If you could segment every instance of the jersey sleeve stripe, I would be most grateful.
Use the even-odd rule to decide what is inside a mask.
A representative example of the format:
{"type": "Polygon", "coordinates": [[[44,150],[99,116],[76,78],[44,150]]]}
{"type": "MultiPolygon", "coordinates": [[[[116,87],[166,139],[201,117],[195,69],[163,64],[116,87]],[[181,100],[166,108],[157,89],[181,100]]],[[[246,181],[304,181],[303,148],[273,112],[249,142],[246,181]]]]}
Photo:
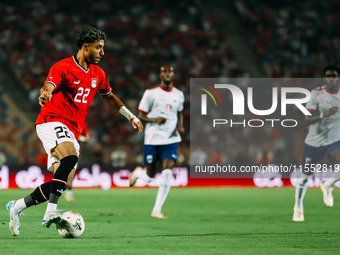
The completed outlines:
{"type": "Polygon", "coordinates": [[[100,93],[100,95],[104,96],[109,95],[112,91],[112,87],[108,93],[100,93]]]}
{"type": "Polygon", "coordinates": [[[149,112],[143,111],[145,110],[138,109],[138,111],[142,112],[147,114],[149,112]]]}
{"type": "Polygon", "coordinates": [[[49,81],[47,81],[46,83],[45,81],[45,85],[47,83],[51,83],[56,89],[56,86],[53,82],[49,81]]]}

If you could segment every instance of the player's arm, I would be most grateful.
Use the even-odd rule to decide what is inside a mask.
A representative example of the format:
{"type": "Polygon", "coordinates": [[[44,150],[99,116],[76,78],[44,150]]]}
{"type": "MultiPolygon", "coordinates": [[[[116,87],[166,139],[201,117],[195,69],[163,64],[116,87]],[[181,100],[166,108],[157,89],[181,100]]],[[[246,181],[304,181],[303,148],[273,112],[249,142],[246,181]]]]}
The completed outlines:
{"type": "Polygon", "coordinates": [[[177,115],[178,119],[178,121],[177,128],[180,133],[184,134],[185,132],[184,126],[183,123],[183,112],[181,111],[179,111],[177,115]]]}
{"type": "Polygon", "coordinates": [[[81,135],[79,135],[79,137],[78,141],[79,141],[83,143],[88,143],[89,139],[89,137],[81,135]]]}
{"type": "Polygon", "coordinates": [[[52,83],[48,82],[46,82],[42,88],[40,90],[40,95],[38,99],[39,100],[39,104],[42,106],[48,101],[50,101],[52,97],[52,93],[55,88],[55,87],[52,83]]]}
{"type": "Polygon", "coordinates": [[[88,132],[87,133],[83,133],[83,130],[82,130],[79,136],[78,141],[82,142],[83,143],[88,143],[90,139],[90,136],[88,132]]]}
{"type": "Polygon", "coordinates": [[[321,114],[317,111],[313,112],[312,115],[313,116],[306,116],[305,119],[307,125],[313,124],[317,122],[322,120],[323,118],[327,118],[332,115],[336,113],[338,111],[338,107],[331,107],[333,108],[329,108],[325,113],[321,113],[321,114]]]}
{"type": "Polygon", "coordinates": [[[78,142],[79,141],[83,143],[88,143],[90,139],[90,134],[88,128],[88,127],[84,122],[79,136],[78,142]]]}
{"type": "Polygon", "coordinates": [[[140,134],[143,130],[143,126],[141,122],[135,115],[131,113],[121,101],[118,97],[111,92],[110,94],[106,95],[102,95],[102,97],[104,101],[105,102],[117,111],[122,115],[128,119],[131,125],[134,129],[138,129],[138,133],[140,134]]]}
{"type": "Polygon", "coordinates": [[[147,117],[147,113],[140,111],[139,110],[138,118],[142,121],[152,123],[164,124],[165,123],[167,119],[163,117],[157,118],[151,118],[147,117]]]}
{"type": "Polygon", "coordinates": [[[151,90],[146,90],[144,93],[142,98],[138,107],[139,112],[138,117],[140,120],[148,123],[152,123],[163,124],[165,123],[167,119],[163,117],[147,117],[148,112],[152,110],[154,99],[154,95],[149,91],[151,90]]]}

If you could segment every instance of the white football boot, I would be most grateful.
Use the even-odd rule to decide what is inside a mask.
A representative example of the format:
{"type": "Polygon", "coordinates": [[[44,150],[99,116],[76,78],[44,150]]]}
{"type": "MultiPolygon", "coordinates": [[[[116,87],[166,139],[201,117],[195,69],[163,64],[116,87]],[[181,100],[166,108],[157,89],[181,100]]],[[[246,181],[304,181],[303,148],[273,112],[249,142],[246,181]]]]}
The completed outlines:
{"type": "Polygon", "coordinates": [[[6,208],[10,216],[9,229],[12,235],[14,236],[18,236],[20,233],[20,218],[23,214],[14,208],[15,200],[14,200],[7,202],[6,208]]]}
{"type": "Polygon", "coordinates": [[[334,189],[333,187],[327,188],[324,184],[324,182],[323,181],[320,185],[320,188],[323,193],[323,200],[326,206],[331,207],[333,207],[334,201],[332,194],[333,189],[334,189]]]}
{"type": "Polygon", "coordinates": [[[52,223],[59,224],[63,221],[62,220],[61,214],[59,210],[55,211],[52,211],[46,212],[43,218],[42,222],[42,226],[49,228],[50,227],[52,223]]]}
{"type": "Polygon", "coordinates": [[[304,220],[304,216],[303,209],[300,209],[294,208],[293,221],[298,222],[303,222],[304,220]]]}

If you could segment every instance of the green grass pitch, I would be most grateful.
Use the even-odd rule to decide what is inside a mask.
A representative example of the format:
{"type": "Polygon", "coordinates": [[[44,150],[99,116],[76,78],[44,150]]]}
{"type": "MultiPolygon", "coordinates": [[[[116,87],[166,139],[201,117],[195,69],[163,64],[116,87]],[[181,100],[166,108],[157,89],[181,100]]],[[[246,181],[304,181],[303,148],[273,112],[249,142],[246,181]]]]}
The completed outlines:
{"type": "Polygon", "coordinates": [[[27,209],[22,219],[20,236],[12,237],[8,229],[8,214],[5,208],[7,201],[28,195],[29,190],[0,190],[0,217],[1,221],[0,242],[0,255],[74,254],[149,254],[310,254],[339,254],[340,242],[340,207],[339,190],[334,190],[335,206],[329,209],[323,204],[321,191],[317,189],[308,189],[305,200],[305,222],[295,224],[292,220],[294,188],[272,189],[242,188],[178,188],[171,190],[162,211],[170,217],[166,220],[150,218],[150,214],[156,195],[157,189],[112,189],[107,191],[99,190],[73,190],[77,201],[68,204],[62,196],[59,203],[58,209],[79,211],[84,218],[86,225],[85,233],[79,239],[62,239],[58,234],[53,224],[50,229],[43,228],[40,223],[46,207],[42,205],[27,209]]]}

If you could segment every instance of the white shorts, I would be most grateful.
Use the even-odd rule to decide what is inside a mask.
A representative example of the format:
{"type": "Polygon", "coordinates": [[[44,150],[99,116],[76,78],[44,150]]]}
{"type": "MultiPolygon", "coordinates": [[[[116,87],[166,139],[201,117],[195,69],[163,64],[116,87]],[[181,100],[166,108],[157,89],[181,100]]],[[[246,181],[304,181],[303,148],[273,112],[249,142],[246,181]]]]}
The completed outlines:
{"type": "MultiPolygon", "coordinates": [[[[59,122],[49,122],[45,123],[36,125],[36,131],[39,138],[42,142],[44,148],[48,156],[47,170],[53,172],[53,168],[52,165],[56,162],[60,162],[60,160],[51,154],[51,150],[61,143],[67,141],[72,142],[79,157],[80,146],[73,133],[68,128],[66,125],[59,122]]],[[[77,169],[77,163],[74,168],[77,169]]]]}

